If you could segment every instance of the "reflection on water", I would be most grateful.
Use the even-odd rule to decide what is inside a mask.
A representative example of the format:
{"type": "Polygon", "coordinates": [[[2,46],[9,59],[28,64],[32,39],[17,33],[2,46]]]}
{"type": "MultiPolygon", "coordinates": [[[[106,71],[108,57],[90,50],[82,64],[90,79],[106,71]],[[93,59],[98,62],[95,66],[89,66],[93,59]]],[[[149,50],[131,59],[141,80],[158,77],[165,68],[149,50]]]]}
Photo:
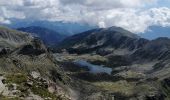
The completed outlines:
{"type": "Polygon", "coordinates": [[[99,65],[94,65],[86,61],[82,60],[76,60],[73,62],[81,67],[87,67],[90,71],[92,73],[104,73],[111,74],[112,70],[112,68],[107,67],[99,65]]]}

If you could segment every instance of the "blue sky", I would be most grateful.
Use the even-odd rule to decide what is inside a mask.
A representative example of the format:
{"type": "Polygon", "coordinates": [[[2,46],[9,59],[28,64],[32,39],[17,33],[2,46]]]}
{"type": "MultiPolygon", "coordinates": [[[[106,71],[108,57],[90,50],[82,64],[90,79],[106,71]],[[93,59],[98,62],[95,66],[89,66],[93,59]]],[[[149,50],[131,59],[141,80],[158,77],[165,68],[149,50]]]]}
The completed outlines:
{"type": "Polygon", "coordinates": [[[159,26],[170,26],[170,0],[103,0],[50,0],[0,0],[0,23],[5,24],[11,24],[11,19],[33,20],[34,21],[38,20],[53,21],[59,21],[75,23],[86,23],[90,25],[96,25],[100,27],[104,27],[117,26],[122,27],[132,32],[137,33],[145,32],[148,28],[148,27],[156,25],[159,26]]]}
{"type": "Polygon", "coordinates": [[[157,4],[158,7],[170,7],[170,0],[159,0],[157,4]]]}

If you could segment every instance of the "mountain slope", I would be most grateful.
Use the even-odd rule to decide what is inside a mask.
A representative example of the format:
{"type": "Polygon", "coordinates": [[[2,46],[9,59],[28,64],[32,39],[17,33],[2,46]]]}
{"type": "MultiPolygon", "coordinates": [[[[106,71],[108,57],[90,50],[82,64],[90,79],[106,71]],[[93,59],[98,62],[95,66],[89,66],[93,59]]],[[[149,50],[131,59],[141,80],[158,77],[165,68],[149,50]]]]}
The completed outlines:
{"type": "Polygon", "coordinates": [[[10,47],[8,48],[13,49],[22,45],[26,43],[29,43],[32,38],[32,37],[27,34],[23,32],[21,32],[14,30],[9,29],[4,27],[0,27],[0,46],[1,48],[10,47]]]}
{"type": "Polygon", "coordinates": [[[143,39],[132,33],[123,29],[124,28],[116,27],[109,27],[111,28],[101,29],[96,29],[92,30],[69,37],[64,40],[59,44],[58,48],[67,49],[71,54],[71,52],[74,53],[76,52],[81,53],[87,53],[95,51],[106,50],[107,52],[107,49],[112,49],[112,51],[120,49],[122,50],[125,49],[128,51],[132,51],[142,46],[149,41],[145,39],[143,39]]]}
{"type": "Polygon", "coordinates": [[[49,29],[36,26],[29,26],[31,27],[19,28],[18,29],[18,30],[26,32],[31,33],[31,35],[35,37],[39,37],[47,46],[50,46],[55,45],[61,41],[66,37],[66,35],[62,35],[62,34],[56,32],[49,29]]]}
{"type": "Polygon", "coordinates": [[[144,47],[139,49],[136,51],[135,52],[133,55],[134,55],[133,57],[134,59],[136,55],[137,58],[142,57],[140,58],[147,60],[145,59],[149,60],[153,60],[154,58],[154,60],[158,59],[156,60],[166,59],[170,59],[170,39],[168,38],[158,38],[156,39],[151,41],[147,43],[144,47]]]}

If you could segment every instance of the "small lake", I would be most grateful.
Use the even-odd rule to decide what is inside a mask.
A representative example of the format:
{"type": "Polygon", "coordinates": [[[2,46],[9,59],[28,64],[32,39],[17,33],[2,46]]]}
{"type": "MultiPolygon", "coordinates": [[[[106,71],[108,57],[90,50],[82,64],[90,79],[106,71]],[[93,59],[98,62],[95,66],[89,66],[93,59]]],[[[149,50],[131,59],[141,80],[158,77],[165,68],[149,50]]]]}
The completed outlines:
{"type": "Polygon", "coordinates": [[[89,69],[91,73],[106,73],[110,75],[111,75],[112,69],[112,68],[107,67],[100,65],[95,65],[88,62],[84,60],[76,60],[72,63],[76,63],[74,64],[81,66],[79,67],[84,67],[89,69]]]}

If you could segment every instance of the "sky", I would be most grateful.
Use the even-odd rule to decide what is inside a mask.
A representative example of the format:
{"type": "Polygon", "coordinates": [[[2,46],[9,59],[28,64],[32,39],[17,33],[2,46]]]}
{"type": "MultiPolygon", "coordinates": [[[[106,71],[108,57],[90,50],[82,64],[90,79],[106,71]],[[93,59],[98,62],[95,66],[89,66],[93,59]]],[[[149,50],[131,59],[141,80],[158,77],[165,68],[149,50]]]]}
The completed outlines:
{"type": "Polygon", "coordinates": [[[136,33],[140,33],[145,32],[148,28],[150,26],[164,26],[162,27],[170,26],[170,0],[0,0],[0,23],[3,24],[11,24],[11,19],[33,20],[58,21],[68,22],[79,23],[87,23],[90,25],[96,25],[103,28],[108,27],[115,26],[122,27],[132,32],[136,33]]]}

